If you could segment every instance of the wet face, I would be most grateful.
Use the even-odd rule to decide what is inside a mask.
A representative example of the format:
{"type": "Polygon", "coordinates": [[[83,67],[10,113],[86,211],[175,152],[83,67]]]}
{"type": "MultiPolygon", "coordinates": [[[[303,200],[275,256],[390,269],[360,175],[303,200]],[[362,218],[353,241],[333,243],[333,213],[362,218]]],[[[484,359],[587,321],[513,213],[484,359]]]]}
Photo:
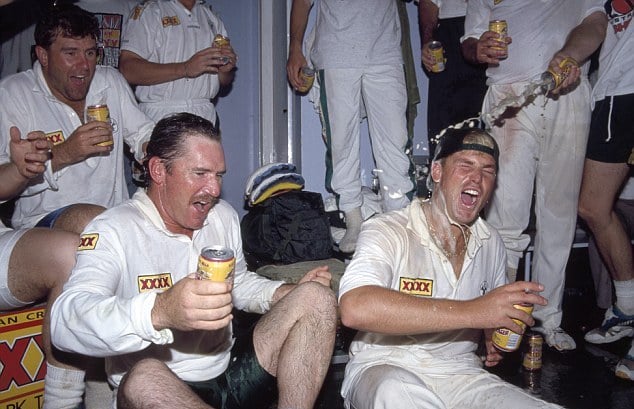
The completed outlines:
{"type": "Polygon", "coordinates": [[[432,177],[437,184],[434,190],[433,198],[437,196],[437,204],[444,202],[449,216],[453,221],[463,225],[469,225],[476,220],[480,212],[488,201],[495,185],[496,175],[496,166],[494,158],[490,154],[472,150],[463,150],[446,157],[443,162],[433,162],[432,167],[432,177]]]}
{"type": "Polygon", "coordinates": [[[98,57],[96,42],[93,37],[71,38],[58,35],[48,49],[37,46],[35,51],[42,66],[44,76],[51,91],[59,100],[72,107],[83,106],[91,82],[94,76],[98,57]]]}
{"type": "Polygon", "coordinates": [[[149,165],[152,183],[148,193],[158,209],[169,231],[192,236],[193,231],[201,228],[209,212],[218,201],[221,191],[222,179],[226,171],[223,149],[220,143],[199,135],[191,135],[184,140],[185,154],[172,162],[171,169],[167,170],[164,161],[158,158],[151,158],[149,165]]]}

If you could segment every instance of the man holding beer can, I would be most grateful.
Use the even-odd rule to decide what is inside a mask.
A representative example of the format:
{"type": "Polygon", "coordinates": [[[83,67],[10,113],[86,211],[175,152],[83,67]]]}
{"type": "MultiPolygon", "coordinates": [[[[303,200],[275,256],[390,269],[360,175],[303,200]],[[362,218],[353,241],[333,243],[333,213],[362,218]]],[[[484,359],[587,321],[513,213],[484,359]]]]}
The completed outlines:
{"type": "Polygon", "coordinates": [[[12,224],[14,228],[34,227],[50,227],[80,233],[87,222],[106,208],[116,205],[129,198],[124,171],[124,143],[128,144],[139,162],[143,156],[143,144],[149,137],[154,123],[139,110],[129,85],[115,68],[97,65],[97,40],[99,33],[99,23],[93,15],[75,6],[57,6],[37,23],[35,30],[35,52],[37,56],[33,69],[6,77],[0,84],[0,164],[9,162],[10,129],[15,126],[23,136],[35,130],[43,132],[52,144],[45,172],[27,182],[17,198],[12,224]],[[110,121],[86,121],[87,109],[93,105],[107,105],[110,121]]]}
{"type": "Polygon", "coordinates": [[[228,203],[220,199],[222,179],[226,172],[224,155],[218,131],[209,120],[188,113],[178,113],[158,121],[148,145],[145,166],[149,176],[147,189],[138,191],[131,200],[106,212],[94,220],[84,232],[76,266],[67,285],[52,309],[52,340],[61,349],[96,356],[105,356],[109,382],[117,391],[117,407],[122,408],[150,407],[155,408],[269,408],[278,388],[278,409],[312,408],[327,372],[334,344],[336,323],[336,300],[329,286],[331,276],[326,266],[309,271],[296,286],[272,281],[247,270],[243,254],[238,216],[228,203]],[[236,336],[232,324],[232,308],[264,314],[246,334],[236,336]]]}
{"type": "Polygon", "coordinates": [[[229,86],[233,81],[237,58],[222,20],[211,10],[211,6],[200,0],[147,1],[138,5],[132,13],[125,29],[120,60],[120,70],[130,84],[135,85],[135,92],[141,108],[146,114],[156,121],[171,113],[180,112],[189,112],[203,117],[215,123],[217,119],[216,109],[212,99],[217,95],[221,88],[229,86]]]}
{"type": "Polygon", "coordinates": [[[486,83],[485,64],[474,64],[466,60],[461,53],[460,39],[464,33],[464,26],[467,4],[466,0],[420,0],[418,8],[419,12],[419,30],[422,43],[421,58],[423,64],[427,71],[428,83],[427,130],[430,159],[433,158],[435,145],[434,138],[441,130],[464,119],[476,116],[480,113],[484,96],[487,88],[486,83]],[[435,41],[440,42],[444,50],[444,70],[436,73],[433,67],[432,51],[431,46],[435,41]]]}
{"type": "Polygon", "coordinates": [[[472,62],[488,64],[487,74],[489,87],[482,108],[483,115],[498,111],[502,102],[525,97],[534,81],[539,81],[541,74],[550,69],[557,74],[569,69],[566,79],[557,87],[545,94],[539,89],[524,103],[517,104],[489,124],[491,133],[500,146],[500,177],[485,218],[501,233],[507,251],[509,280],[514,281],[520,260],[532,241],[534,245],[531,275],[546,287],[543,295],[550,301],[546,307],[536,306],[534,316],[540,323],[533,329],[543,335],[545,343],[559,351],[576,349],[575,340],[562,329],[562,304],[567,263],[577,224],[577,206],[590,120],[590,86],[587,76],[589,57],[599,46],[605,36],[607,21],[602,0],[578,0],[544,1],[523,0],[509,1],[469,0],[462,46],[466,58],[472,62]],[[528,232],[533,199],[536,231],[533,239],[528,232]],[[577,61],[581,66],[561,64],[565,59],[577,61]],[[505,25],[508,37],[500,38],[505,25]]]}
{"type": "Polygon", "coordinates": [[[484,369],[481,365],[494,366],[503,358],[492,342],[493,329],[500,327],[523,334],[523,326],[535,323],[528,311],[517,305],[546,305],[546,300],[537,294],[544,286],[534,282],[517,282],[506,285],[504,245],[497,232],[478,216],[494,189],[497,170],[498,147],[492,137],[480,129],[464,124],[447,130],[439,140],[427,184],[433,192],[430,200],[416,199],[405,209],[375,216],[364,223],[353,259],[348,266],[340,283],[339,296],[342,324],[360,330],[350,346],[350,357],[342,387],[347,407],[359,409],[462,408],[486,409],[509,408],[560,408],[535,397],[484,369]],[[487,355],[482,358],[475,353],[484,334],[487,355]]]}

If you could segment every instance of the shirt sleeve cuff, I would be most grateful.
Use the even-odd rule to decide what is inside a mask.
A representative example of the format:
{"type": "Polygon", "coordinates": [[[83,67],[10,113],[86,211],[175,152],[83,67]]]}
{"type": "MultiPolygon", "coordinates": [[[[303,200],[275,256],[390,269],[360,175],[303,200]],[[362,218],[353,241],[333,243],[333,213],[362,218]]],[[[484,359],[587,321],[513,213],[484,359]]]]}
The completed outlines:
{"type": "Polygon", "coordinates": [[[153,327],[151,316],[152,309],[154,305],[157,293],[153,292],[143,294],[133,301],[132,312],[133,316],[140,317],[138,323],[141,327],[137,329],[143,338],[155,344],[161,345],[170,344],[174,342],[173,332],[169,329],[165,329],[158,331],[153,327]]]}
{"type": "Polygon", "coordinates": [[[53,171],[52,168],[52,160],[48,159],[45,164],[45,168],[46,168],[43,176],[46,181],[51,189],[51,190],[56,191],[59,189],[57,182],[57,177],[53,171]]]}

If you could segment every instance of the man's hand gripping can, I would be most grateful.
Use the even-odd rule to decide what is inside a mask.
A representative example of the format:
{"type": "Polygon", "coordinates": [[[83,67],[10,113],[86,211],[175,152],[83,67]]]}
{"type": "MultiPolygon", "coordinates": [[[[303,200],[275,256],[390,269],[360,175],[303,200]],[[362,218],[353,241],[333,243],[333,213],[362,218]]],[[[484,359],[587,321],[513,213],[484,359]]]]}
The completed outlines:
{"type": "MultiPolygon", "coordinates": [[[[492,335],[492,341],[495,347],[502,351],[509,352],[515,351],[520,345],[523,335],[512,331],[506,328],[497,328],[492,335]]],[[[524,311],[530,315],[534,309],[533,305],[525,304],[517,304],[513,307],[524,311]]],[[[526,328],[526,324],[519,320],[513,319],[514,322],[524,329],[526,328]]]]}

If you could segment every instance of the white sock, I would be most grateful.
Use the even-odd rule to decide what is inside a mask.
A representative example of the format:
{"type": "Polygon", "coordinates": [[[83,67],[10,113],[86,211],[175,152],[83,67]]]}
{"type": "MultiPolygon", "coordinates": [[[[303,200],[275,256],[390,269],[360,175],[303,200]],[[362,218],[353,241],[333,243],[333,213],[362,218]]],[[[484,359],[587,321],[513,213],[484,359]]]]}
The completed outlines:
{"type": "Polygon", "coordinates": [[[339,248],[342,252],[347,253],[353,253],[356,247],[356,242],[362,226],[363,220],[360,207],[351,210],[345,212],[346,232],[345,234],[339,243],[339,248]]]}
{"type": "Polygon", "coordinates": [[[616,305],[620,311],[627,315],[634,315],[634,278],[629,280],[621,281],[614,281],[615,292],[616,298],[616,305]]]}
{"type": "Polygon", "coordinates": [[[43,409],[73,409],[82,403],[85,387],[84,379],[85,375],[85,371],[69,369],[53,366],[47,362],[47,372],[45,378],[45,385],[43,409]]]}

